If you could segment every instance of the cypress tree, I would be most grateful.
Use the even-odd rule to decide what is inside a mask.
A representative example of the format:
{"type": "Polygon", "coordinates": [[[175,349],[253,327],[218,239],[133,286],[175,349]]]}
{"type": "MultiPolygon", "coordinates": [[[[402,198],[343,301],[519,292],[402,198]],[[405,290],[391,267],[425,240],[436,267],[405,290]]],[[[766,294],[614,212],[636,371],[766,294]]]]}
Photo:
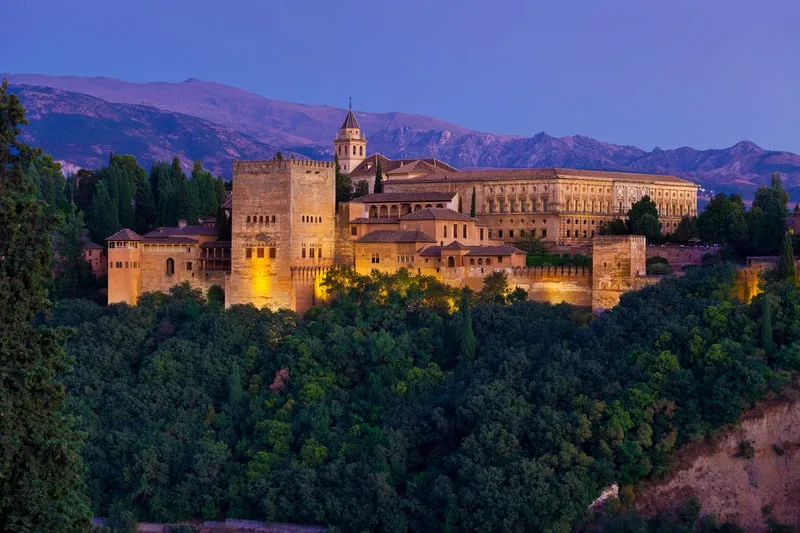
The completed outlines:
{"type": "Polygon", "coordinates": [[[793,283],[796,281],[796,270],[793,251],[792,238],[790,234],[787,231],[784,236],[783,244],[777,269],[780,279],[789,281],[793,283]]]}
{"type": "Polygon", "coordinates": [[[149,179],[141,179],[137,185],[135,197],[135,231],[141,234],[146,233],[154,229],[157,219],[157,215],[155,206],[155,202],[149,179]]]}
{"type": "Polygon", "coordinates": [[[113,234],[121,228],[118,220],[116,206],[112,201],[104,180],[97,184],[95,193],[89,207],[87,223],[90,237],[94,242],[101,243],[105,242],[106,238],[113,234]]]}
{"type": "Polygon", "coordinates": [[[476,342],[473,327],[471,313],[470,291],[467,289],[463,289],[460,307],[462,318],[462,330],[460,352],[459,359],[463,361],[468,360],[474,360],[476,356],[476,342]]]}
{"type": "Polygon", "coordinates": [[[375,193],[383,193],[382,171],[380,161],[377,157],[376,173],[373,191],[375,193]]]}
{"type": "Polygon", "coordinates": [[[55,236],[55,247],[57,251],[59,260],[59,274],[55,280],[55,291],[58,298],[77,298],[83,296],[94,284],[94,278],[89,263],[84,259],[83,252],[84,245],[82,235],[84,227],[83,214],[77,208],[73,207],[72,211],[66,214],[63,221],[59,226],[55,236]]]}
{"type": "Polygon", "coordinates": [[[476,217],[476,192],[475,187],[473,187],[472,192],[471,203],[470,216],[474,218],[476,217]]]}
{"type": "Polygon", "coordinates": [[[769,356],[774,350],[774,344],[771,320],[771,313],[770,304],[768,296],[764,293],[763,298],[762,310],[761,327],[761,346],[769,356]]]}
{"type": "Polygon", "coordinates": [[[63,413],[65,390],[55,377],[71,369],[63,347],[67,334],[64,330],[34,326],[34,317],[50,305],[47,289],[51,275],[52,245],[50,234],[55,227],[55,219],[45,214],[43,203],[37,199],[39,193],[24,180],[23,170],[36,153],[17,139],[21,125],[25,124],[24,110],[18,98],[8,93],[5,79],[0,87],[0,448],[0,531],[38,531],[59,532],[88,531],[90,512],[82,480],[83,468],[80,456],[81,440],[72,427],[73,421],[63,413]]]}

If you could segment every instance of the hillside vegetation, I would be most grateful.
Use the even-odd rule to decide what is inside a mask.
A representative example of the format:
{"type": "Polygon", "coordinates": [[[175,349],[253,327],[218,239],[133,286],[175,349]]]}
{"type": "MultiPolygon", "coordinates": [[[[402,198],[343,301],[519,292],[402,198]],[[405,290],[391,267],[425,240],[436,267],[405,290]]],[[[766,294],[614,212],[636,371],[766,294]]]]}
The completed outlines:
{"type": "Polygon", "coordinates": [[[228,310],[185,288],[144,297],[137,308],[116,305],[104,308],[85,301],[61,301],[49,318],[49,324],[76,328],[66,348],[75,361],[75,371],[63,377],[71,393],[70,407],[89,436],[83,455],[89,469],[88,486],[95,514],[130,523],[135,520],[173,521],[190,517],[233,516],[329,525],[333,531],[564,531],[587,517],[587,507],[604,486],[617,482],[624,486],[669,472],[671,455],[679,447],[738,419],[744,409],[773,389],[780,389],[799,366],[800,297],[791,282],[774,282],[749,305],[730,300],[735,268],[717,265],[623,297],[619,307],[594,320],[589,313],[572,307],[523,302],[503,304],[484,293],[452,313],[459,296],[435,281],[406,275],[364,277],[341,271],[329,280],[335,299],[329,308],[315,308],[302,321],[293,314],[237,306],[228,310]]]}

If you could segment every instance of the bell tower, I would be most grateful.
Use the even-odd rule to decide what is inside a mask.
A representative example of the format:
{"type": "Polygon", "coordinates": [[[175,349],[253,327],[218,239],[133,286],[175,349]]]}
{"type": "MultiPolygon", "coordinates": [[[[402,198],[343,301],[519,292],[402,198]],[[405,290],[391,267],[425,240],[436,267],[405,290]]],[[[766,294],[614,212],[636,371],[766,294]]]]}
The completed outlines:
{"type": "Polygon", "coordinates": [[[351,97],[348,112],[342,125],[334,140],[335,153],[338,157],[341,173],[348,174],[359,164],[366,158],[366,139],[362,132],[355,116],[352,110],[352,99],[351,97]]]}

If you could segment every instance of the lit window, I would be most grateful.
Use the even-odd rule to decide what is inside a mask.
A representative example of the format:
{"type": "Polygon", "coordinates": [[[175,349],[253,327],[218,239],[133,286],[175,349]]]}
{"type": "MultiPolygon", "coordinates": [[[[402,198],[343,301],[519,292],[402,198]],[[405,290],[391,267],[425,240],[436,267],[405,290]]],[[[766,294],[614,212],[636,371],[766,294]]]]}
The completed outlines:
{"type": "Polygon", "coordinates": [[[246,258],[248,259],[252,258],[252,248],[247,248],[245,249],[246,253],[246,258]]]}
{"type": "Polygon", "coordinates": [[[274,247],[270,247],[269,250],[269,258],[273,259],[276,258],[276,248],[274,247]]]}
{"type": "Polygon", "coordinates": [[[264,258],[264,248],[262,247],[258,247],[257,250],[257,258],[264,258]]]}
{"type": "Polygon", "coordinates": [[[372,253],[371,256],[371,263],[374,264],[378,264],[380,261],[379,254],[377,253],[372,253]]]}

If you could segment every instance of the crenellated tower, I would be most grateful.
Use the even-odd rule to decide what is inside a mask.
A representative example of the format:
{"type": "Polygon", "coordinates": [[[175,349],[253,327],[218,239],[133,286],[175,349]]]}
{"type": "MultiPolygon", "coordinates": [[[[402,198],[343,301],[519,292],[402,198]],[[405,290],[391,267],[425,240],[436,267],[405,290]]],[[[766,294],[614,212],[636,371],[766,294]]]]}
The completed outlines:
{"type": "Polygon", "coordinates": [[[362,132],[357,120],[352,110],[352,99],[350,99],[350,105],[344,121],[334,141],[335,152],[338,157],[341,173],[348,174],[366,158],[366,139],[362,132]]]}

